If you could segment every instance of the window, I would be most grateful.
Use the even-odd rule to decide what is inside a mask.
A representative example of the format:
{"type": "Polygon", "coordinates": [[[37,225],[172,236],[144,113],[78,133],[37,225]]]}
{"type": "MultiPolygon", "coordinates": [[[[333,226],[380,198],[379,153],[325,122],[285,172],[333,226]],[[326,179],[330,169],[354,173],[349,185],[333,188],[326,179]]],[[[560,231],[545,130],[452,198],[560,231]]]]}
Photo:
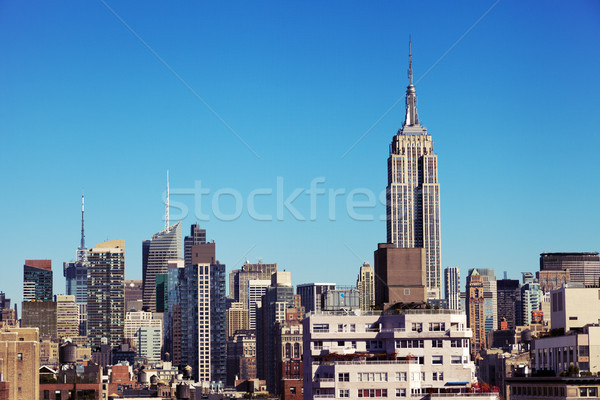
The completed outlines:
{"type": "Polygon", "coordinates": [[[356,332],[356,325],[354,324],[350,324],[350,332],[356,332]]]}
{"type": "Polygon", "coordinates": [[[404,295],[406,295],[406,296],[410,295],[410,289],[406,288],[404,290],[404,295]]]}
{"type": "Polygon", "coordinates": [[[337,343],[338,347],[343,347],[345,346],[345,342],[343,341],[338,341],[337,343]]]}
{"type": "Polygon", "coordinates": [[[571,316],[570,315],[569,320],[576,320],[579,318],[576,316],[571,316]]]}
{"type": "Polygon", "coordinates": [[[321,341],[315,341],[313,344],[313,349],[316,350],[322,350],[323,346],[323,342],[321,341]]]}
{"type": "Polygon", "coordinates": [[[579,397],[598,397],[598,391],[597,387],[580,387],[579,390],[579,397]]]}
{"type": "Polygon", "coordinates": [[[406,389],[402,388],[397,388],[396,391],[396,397],[406,397],[406,389]]]}
{"type": "Polygon", "coordinates": [[[385,372],[366,372],[364,373],[358,373],[358,381],[361,382],[387,382],[387,373],[385,372]]]}
{"type": "Polygon", "coordinates": [[[396,348],[423,348],[424,346],[424,340],[415,340],[404,339],[400,340],[396,340],[396,348]]]}
{"type": "Polygon", "coordinates": [[[338,381],[341,382],[349,382],[349,373],[347,372],[345,373],[338,373],[338,381]]]}
{"type": "Polygon", "coordinates": [[[407,377],[407,373],[405,372],[396,372],[395,375],[395,380],[398,381],[402,382],[406,381],[407,377]]]}
{"type": "Polygon", "coordinates": [[[443,346],[443,341],[441,340],[432,340],[432,348],[442,348],[443,346]]]}
{"type": "Polygon", "coordinates": [[[412,331],[421,332],[422,332],[422,323],[412,323],[412,331]]]}
{"type": "Polygon", "coordinates": [[[18,353],[17,355],[17,359],[18,361],[22,361],[23,359],[23,353],[18,353]]]}
{"type": "Polygon", "coordinates": [[[357,343],[356,341],[352,341],[351,344],[352,349],[356,349],[357,347],[357,343]]]}
{"type": "Polygon", "coordinates": [[[344,398],[349,398],[349,389],[340,389],[339,392],[339,396],[337,397],[344,398]]]}
{"type": "Polygon", "coordinates": [[[445,331],[445,323],[429,323],[429,331],[445,331]]]}
{"type": "Polygon", "coordinates": [[[358,397],[387,397],[387,389],[358,389],[358,397]]]}
{"type": "Polygon", "coordinates": [[[451,364],[462,364],[462,356],[453,356],[455,355],[451,356],[451,364]]]}
{"type": "Polygon", "coordinates": [[[292,394],[296,394],[296,387],[292,386],[291,388],[290,386],[290,393],[292,394]]]}
{"type": "Polygon", "coordinates": [[[432,377],[434,381],[443,381],[443,372],[433,372],[433,376],[432,377]]]}
{"type": "Polygon", "coordinates": [[[381,340],[369,340],[367,341],[366,342],[366,347],[368,350],[373,349],[381,349],[383,348],[383,344],[381,340]]]}
{"type": "Polygon", "coordinates": [[[442,365],[443,363],[443,356],[439,355],[433,355],[432,358],[432,364],[435,365],[442,365]]]}
{"type": "Polygon", "coordinates": [[[416,357],[418,361],[418,364],[423,365],[425,364],[424,360],[424,356],[419,356],[421,357],[416,357]]]}
{"type": "Polygon", "coordinates": [[[328,333],[329,331],[329,324],[314,324],[313,327],[313,332],[318,333],[328,333]]]}

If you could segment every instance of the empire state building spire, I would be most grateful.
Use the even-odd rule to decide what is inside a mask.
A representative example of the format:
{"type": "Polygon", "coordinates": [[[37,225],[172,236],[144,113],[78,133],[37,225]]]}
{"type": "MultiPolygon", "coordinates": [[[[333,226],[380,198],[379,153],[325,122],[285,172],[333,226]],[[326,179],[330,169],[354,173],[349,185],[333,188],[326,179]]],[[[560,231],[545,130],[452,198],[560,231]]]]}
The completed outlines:
{"type": "Polygon", "coordinates": [[[411,42],[409,39],[409,68],[408,73],[409,81],[409,85],[406,92],[406,114],[405,119],[404,126],[410,126],[419,125],[419,121],[416,106],[417,102],[415,86],[413,84],[412,58],[411,47],[411,42]]]}

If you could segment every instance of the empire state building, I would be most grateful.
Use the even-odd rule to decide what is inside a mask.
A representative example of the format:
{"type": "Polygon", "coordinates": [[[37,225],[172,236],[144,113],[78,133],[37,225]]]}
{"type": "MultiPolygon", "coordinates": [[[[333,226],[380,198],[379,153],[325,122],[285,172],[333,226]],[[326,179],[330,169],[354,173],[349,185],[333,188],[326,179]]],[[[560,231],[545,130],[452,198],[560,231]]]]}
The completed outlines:
{"type": "Polygon", "coordinates": [[[440,198],[437,168],[437,157],[434,153],[432,137],[420,123],[417,111],[417,100],[412,71],[412,56],[409,43],[409,83],[406,93],[406,114],[404,124],[394,137],[390,147],[390,155],[388,159],[388,185],[386,191],[387,225],[387,242],[398,248],[425,248],[425,278],[428,298],[439,298],[441,290],[440,198]]]}

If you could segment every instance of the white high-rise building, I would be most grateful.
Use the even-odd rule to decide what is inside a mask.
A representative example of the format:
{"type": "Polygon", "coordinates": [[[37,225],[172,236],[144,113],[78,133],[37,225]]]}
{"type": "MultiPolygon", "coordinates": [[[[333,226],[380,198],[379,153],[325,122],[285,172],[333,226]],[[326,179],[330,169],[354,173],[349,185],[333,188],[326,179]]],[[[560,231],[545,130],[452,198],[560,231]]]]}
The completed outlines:
{"type": "Polygon", "coordinates": [[[248,310],[248,328],[251,330],[256,330],[256,317],[257,309],[261,307],[261,300],[262,296],[266,294],[268,288],[271,284],[271,280],[250,279],[252,280],[248,280],[247,296],[248,300],[247,308],[248,310]]]}
{"type": "Polygon", "coordinates": [[[475,367],[469,356],[469,348],[472,331],[467,327],[465,314],[455,310],[407,310],[403,315],[341,315],[333,313],[312,314],[303,320],[304,399],[324,398],[395,397],[414,397],[423,398],[429,394],[446,393],[450,387],[453,393],[465,393],[474,379],[475,367]]]}
{"type": "Polygon", "coordinates": [[[386,194],[387,218],[387,243],[391,243],[400,248],[424,248],[426,252],[426,282],[428,298],[440,298],[441,290],[440,191],[437,170],[437,156],[434,152],[432,139],[426,128],[420,124],[417,112],[417,100],[412,71],[412,56],[409,49],[409,85],[406,92],[406,114],[404,124],[393,138],[388,159],[388,184],[386,194]]]}
{"type": "Polygon", "coordinates": [[[460,310],[460,272],[459,268],[455,267],[448,267],[444,269],[445,287],[445,298],[448,303],[448,309],[456,310],[460,310]]]}

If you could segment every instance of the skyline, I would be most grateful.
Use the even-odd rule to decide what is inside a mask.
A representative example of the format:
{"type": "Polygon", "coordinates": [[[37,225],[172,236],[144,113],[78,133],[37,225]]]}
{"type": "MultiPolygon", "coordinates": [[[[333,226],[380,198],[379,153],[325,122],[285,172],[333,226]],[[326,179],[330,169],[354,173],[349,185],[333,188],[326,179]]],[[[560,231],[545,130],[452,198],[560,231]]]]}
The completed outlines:
{"type": "MultiPolygon", "coordinates": [[[[52,259],[55,293],[65,293],[62,262],[74,260],[80,237],[81,189],[86,195],[86,245],[90,247],[107,239],[125,239],[125,279],[141,279],[141,242],[163,229],[166,169],[170,170],[172,202],[192,202],[173,193],[194,187],[196,180],[213,192],[232,187],[245,197],[257,188],[277,189],[277,177],[283,177],[285,197],[323,176],[325,190],[366,188],[376,194],[385,190],[388,144],[404,120],[408,36],[412,35],[413,64],[420,120],[435,139],[441,189],[442,267],[493,268],[499,278],[505,271],[518,280],[520,271],[537,271],[541,251],[599,251],[598,214],[593,212],[594,199],[599,193],[595,184],[598,116],[600,8],[595,2],[551,3],[546,7],[505,2],[436,4],[426,10],[416,5],[343,3],[294,5],[238,3],[235,11],[209,4],[164,7],[160,4],[74,3],[28,7],[28,3],[0,4],[1,85],[0,108],[4,145],[0,151],[3,182],[8,191],[0,202],[6,213],[1,237],[5,291],[14,303],[22,299],[22,269],[25,259],[52,259]],[[250,146],[251,152],[104,4],[108,6],[250,146]],[[399,104],[377,124],[377,120],[399,99],[399,104]]],[[[291,271],[294,284],[318,281],[353,284],[364,260],[373,265],[373,252],[385,238],[385,221],[355,221],[343,212],[329,222],[327,196],[319,196],[316,221],[299,222],[286,212],[283,221],[255,221],[246,214],[234,221],[199,221],[209,240],[216,240],[218,258],[231,272],[246,259],[263,261],[291,271]]],[[[310,216],[309,196],[303,195],[294,203],[305,216],[310,216]]],[[[257,202],[259,212],[277,214],[272,202],[257,202]]],[[[182,221],[184,235],[195,220],[191,214],[182,221]]],[[[374,213],[386,213],[379,201],[374,213]]],[[[175,210],[171,207],[171,223],[177,222],[175,210]]]]}

